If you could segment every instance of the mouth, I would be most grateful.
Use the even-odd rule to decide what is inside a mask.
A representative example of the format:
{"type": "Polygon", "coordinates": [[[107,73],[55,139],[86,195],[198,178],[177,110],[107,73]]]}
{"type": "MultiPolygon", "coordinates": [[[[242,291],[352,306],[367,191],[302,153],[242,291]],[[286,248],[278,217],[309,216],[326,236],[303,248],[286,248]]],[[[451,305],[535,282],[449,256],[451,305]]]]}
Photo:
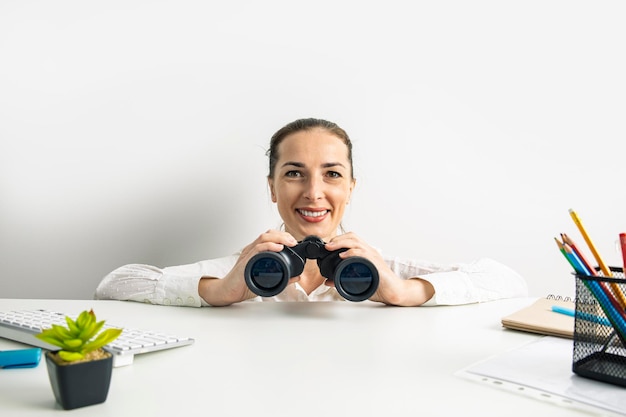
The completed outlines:
{"type": "Polygon", "coordinates": [[[325,219],[330,210],[324,209],[320,210],[300,209],[296,209],[296,212],[304,219],[309,222],[319,222],[325,219]]]}
{"type": "Polygon", "coordinates": [[[296,211],[300,214],[306,217],[320,217],[324,215],[330,211],[328,210],[316,210],[316,211],[301,209],[297,209],[296,211]]]}

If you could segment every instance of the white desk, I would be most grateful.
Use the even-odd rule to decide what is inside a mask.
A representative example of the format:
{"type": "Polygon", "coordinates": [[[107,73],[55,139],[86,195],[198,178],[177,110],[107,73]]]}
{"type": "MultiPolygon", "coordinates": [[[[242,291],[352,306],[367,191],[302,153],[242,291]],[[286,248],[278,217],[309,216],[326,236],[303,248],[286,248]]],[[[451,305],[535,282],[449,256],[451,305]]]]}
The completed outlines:
{"type": "MultiPolygon", "coordinates": [[[[114,369],[108,398],[105,403],[71,411],[73,416],[238,416],[452,416],[561,416],[586,415],[577,411],[501,390],[455,376],[455,372],[478,361],[533,340],[540,336],[503,329],[499,323],[502,316],[530,303],[532,299],[517,299],[454,307],[397,308],[374,303],[244,303],[222,308],[163,307],[130,302],[101,301],[27,300],[0,299],[0,310],[43,308],[70,314],[93,307],[99,319],[106,319],[112,324],[156,330],[193,337],[197,341],[190,346],[136,356],[133,365],[114,369]]],[[[0,370],[0,415],[36,416],[58,415],[61,409],[55,402],[49,383],[44,360],[36,369],[0,370]]],[[[0,350],[25,347],[5,339],[0,339],[0,350]]]]}

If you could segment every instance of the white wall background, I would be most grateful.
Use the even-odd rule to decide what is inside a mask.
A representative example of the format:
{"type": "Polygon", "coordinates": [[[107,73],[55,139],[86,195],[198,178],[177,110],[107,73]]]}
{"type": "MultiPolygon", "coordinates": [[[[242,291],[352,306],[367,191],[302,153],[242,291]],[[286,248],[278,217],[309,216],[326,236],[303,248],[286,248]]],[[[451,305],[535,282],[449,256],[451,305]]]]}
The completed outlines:
{"type": "Polygon", "coordinates": [[[527,278],[532,295],[574,294],[573,277],[552,239],[563,231],[584,244],[567,211],[576,209],[607,263],[621,266],[621,257],[615,246],[619,232],[626,231],[626,198],[624,175],[626,164],[626,3],[619,1],[356,1],[152,1],[130,0],[101,2],[5,0],[0,3],[0,298],[90,298],[101,277],[119,265],[134,262],[165,266],[230,254],[280,222],[265,187],[266,164],[265,150],[272,132],[299,117],[322,117],[338,122],[353,137],[358,185],[345,225],[387,253],[448,263],[489,256],[513,267],[527,278]]]}

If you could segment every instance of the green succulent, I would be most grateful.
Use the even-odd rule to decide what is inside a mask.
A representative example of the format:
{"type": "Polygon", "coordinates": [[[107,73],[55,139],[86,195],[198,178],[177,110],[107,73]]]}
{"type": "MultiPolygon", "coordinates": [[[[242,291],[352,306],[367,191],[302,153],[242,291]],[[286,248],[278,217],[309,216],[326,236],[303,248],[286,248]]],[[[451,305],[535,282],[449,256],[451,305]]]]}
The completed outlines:
{"type": "Polygon", "coordinates": [[[106,321],[97,322],[95,313],[91,310],[89,311],[84,311],[74,320],[66,316],[67,328],[53,323],[52,328],[45,329],[40,333],[35,336],[48,343],[61,348],[58,352],[59,357],[65,361],[70,362],[81,360],[90,352],[97,350],[116,339],[122,333],[122,329],[111,328],[100,332],[106,321]]]}

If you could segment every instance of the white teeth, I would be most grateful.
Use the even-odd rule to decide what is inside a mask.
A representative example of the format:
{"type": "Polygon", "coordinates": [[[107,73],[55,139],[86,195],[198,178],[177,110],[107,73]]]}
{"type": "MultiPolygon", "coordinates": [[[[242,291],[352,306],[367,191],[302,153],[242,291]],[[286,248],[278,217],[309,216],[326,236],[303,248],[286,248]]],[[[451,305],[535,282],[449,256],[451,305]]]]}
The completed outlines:
{"type": "Polygon", "coordinates": [[[303,210],[299,210],[300,213],[305,216],[310,217],[319,217],[327,213],[327,210],[319,211],[313,211],[303,210]]]}

